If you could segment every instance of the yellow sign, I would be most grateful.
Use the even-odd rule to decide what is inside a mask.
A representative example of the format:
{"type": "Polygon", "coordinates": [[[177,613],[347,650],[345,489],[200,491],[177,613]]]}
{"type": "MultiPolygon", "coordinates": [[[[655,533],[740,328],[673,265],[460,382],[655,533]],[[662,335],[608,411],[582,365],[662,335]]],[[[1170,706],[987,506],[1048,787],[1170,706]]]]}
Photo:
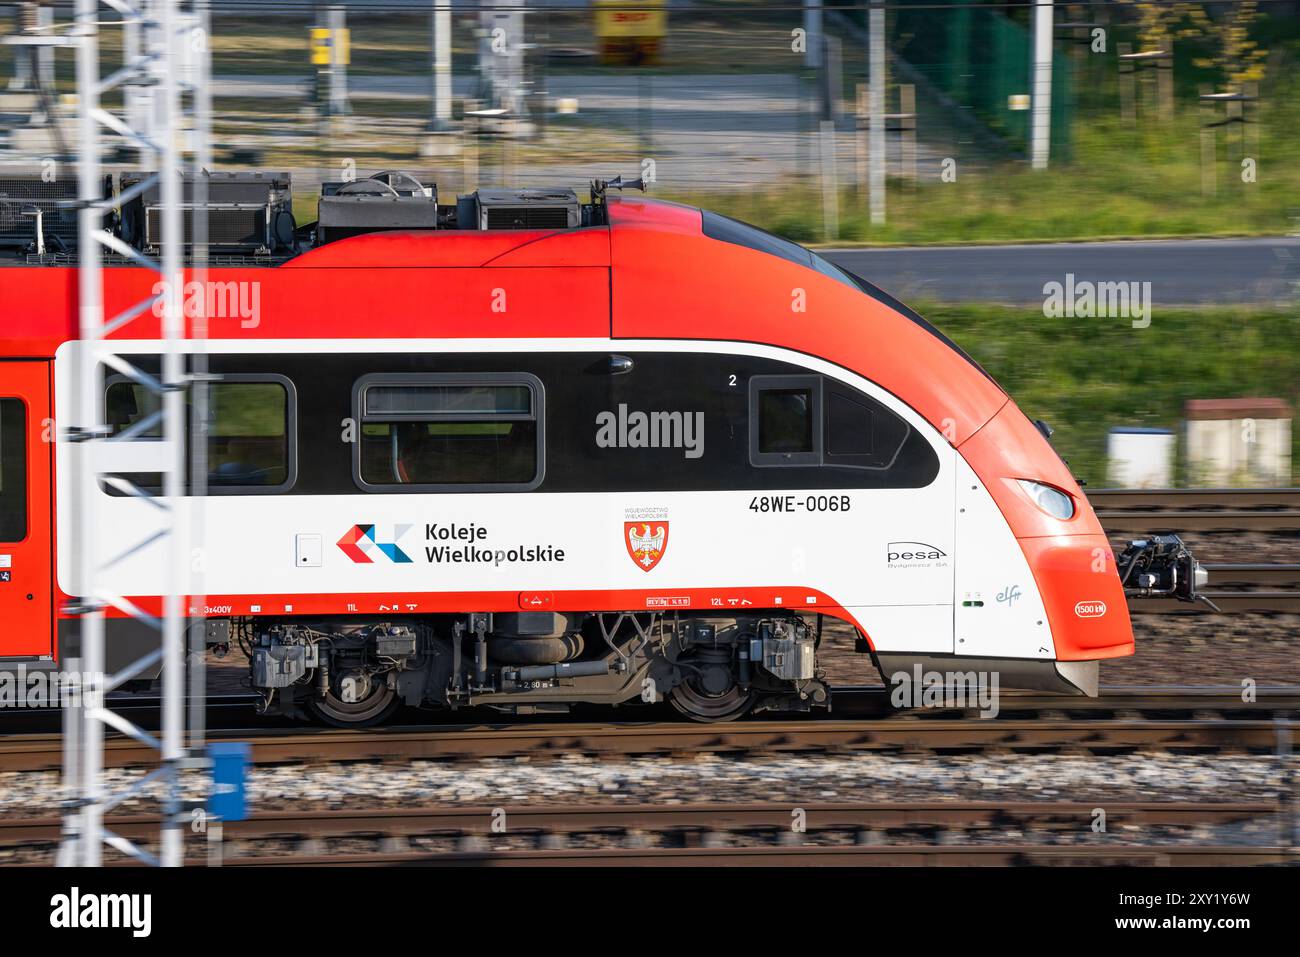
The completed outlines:
{"type": "Polygon", "coordinates": [[[312,27],[310,31],[310,44],[311,64],[319,66],[341,65],[346,67],[350,62],[350,29],[344,29],[333,31],[328,28],[312,27]],[[338,48],[336,56],[331,57],[334,47],[338,48]]]}
{"type": "Polygon", "coordinates": [[[595,0],[596,22],[596,35],[600,38],[664,38],[667,32],[667,19],[666,0],[642,0],[633,7],[628,0],[595,0]]]}

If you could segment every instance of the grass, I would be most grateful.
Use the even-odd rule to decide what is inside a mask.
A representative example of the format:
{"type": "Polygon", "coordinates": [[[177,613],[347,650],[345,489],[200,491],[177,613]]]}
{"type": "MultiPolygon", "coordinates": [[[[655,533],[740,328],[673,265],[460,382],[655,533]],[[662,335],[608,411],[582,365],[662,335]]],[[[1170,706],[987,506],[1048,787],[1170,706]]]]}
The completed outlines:
{"type": "Polygon", "coordinates": [[[1064,240],[1130,237],[1276,234],[1293,231],[1300,222],[1300,169],[1288,158],[1300,148],[1300,85],[1282,101],[1272,103],[1264,124],[1254,184],[1242,182],[1238,141],[1219,133],[1216,196],[1202,194],[1199,127],[1190,115],[1148,135],[1122,128],[1117,120],[1101,120],[1076,126],[1076,161],[1035,172],[1021,162],[1007,162],[967,172],[958,161],[956,182],[943,183],[930,171],[930,180],[917,183],[895,179],[888,184],[886,225],[871,225],[864,199],[853,190],[840,193],[840,233],[834,239],[825,232],[817,183],[792,181],[764,192],[674,196],[686,202],[703,205],[802,242],[898,244],[1064,240]]]}
{"type": "MultiPolygon", "coordinates": [[[[958,174],[956,183],[890,181],[887,224],[872,225],[863,199],[853,189],[840,192],[839,234],[832,238],[823,228],[821,196],[815,181],[797,176],[763,190],[693,192],[674,190],[670,182],[654,184],[650,194],[718,211],[806,244],[857,245],[1059,241],[1131,237],[1272,235],[1295,232],[1300,223],[1300,167],[1283,159],[1288,153],[1300,151],[1300,111],[1280,106],[1264,132],[1257,183],[1242,183],[1237,159],[1225,156],[1227,143],[1220,142],[1216,196],[1203,196],[1196,124],[1175,123],[1158,137],[1147,138],[1106,123],[1079,134],[1079,148],[1089,159],[1039,172],[1011,162],[958,174]]],[[[414,126],[385,135],[372,131],[368,138],[386,148],[361,145],[367,136],[344,135],[323,145],[311,135],[268,139],[265,164],[300,167],[332,164],[334,153],[355,157],[361,167],[378,162],[377,152],[418,169],[435,166],[459,183],[460,160],[432,162],[418,158],[414,126]]],[[[544,142],[517,144],[512,165],[519,172],[563,157],[567,165],[598,167],[609,154],[626,155],[636,147],[634,132],[556,122],[544,142]]],[[[403,104],[368,104],[366,121],[378,120],[381,110],[392,110],[391,121],[410,106],[403,104]]],[[[479,158],[485,166],[501,162],[500,147],[488,145],[479,158]]],[[[296,133],[310,133],[310,125],[297,124],[296,133]]],[[[250,118],[258,103],[246,105],[250,118]]]]}
{"type": "MultiPolygon", "coordinates": [[[[1179,428],[1186,399],[1279,396],[1300,409],[1300,309],[1265,310],[1243,307],[1154,311],[1150,328],[1134,330],[1126,319],[1047,319],[1041,311],[993,305],[912,304],[982,364],[1031,419],[1041,418],[1057,430],[1052,442],[1078,476],[1092,487],[1106,486],[1106,439],[1109,428],[1122,425],[1179,428]]],[[[1292,429],[1292,462],[1300,461],[1300,430],[1292,429]]]]}
{"type": "MultiPolygon", "coordinates": [[[[1263,87],[1257,183],[1240,182],[1238,128],[1218,134],[1217,196],[1202,196],[1199,117],[1195,103],[1196,82],[1209,79],[1188,64],[1191,48],[1178,44],[1178,113],[1172,121],[1133,129],[1119,122],[1113,62],[1089,63],[1073,130],[1073,158],[1037,173],[1018,160],[994,161],[942,128],[943,116],[931,107],[922,115],[924,155],[931,157],[919,183],[890,182],[887,224],[872,225],[862,196],[846,189],[841,196],[839,234],[830,237],[823,225],[816,175],[803,175],[749,189],[685,193],[666,182],[655,185],[654,194],[718,210],[803,242],[894,244],[1076,240],[1118,237],[1257,235],[1293,231],[1300,220],[1300,168],[1290,158],[1300,151],[1300,76],[1288,67],[1300,51],[1293,21],[1278,20],[1266,41],[1276,54],[1263,87]],[[946,153],[957,162],[955,183],[939,182],[937,162],[946,153]]],[[[357,99],[357,113],[392,128],[319,143],[300,115],[301,95],[296,89],[281,99],[244,101],[226,97],[217,103],[217,140],[255,138],[267,165],[298,167],[332,166],[338,155],[353,156],[361,166],[400,163],[422,167],[412,120],[424,120],[427,103],[357,99]],[[255,132],[234,121],[264,116],[255,132]]],[[[719,3],[674,17],[664,63],[644,72],[801,72],[800,59],[789,50],[789,29],[797,13],[759,13],[742,4],[719,3]]],[[[214,16],[213,65],[216,74],[269,73],[308,77],[306,29],[311,17],[306,11],[297,17],[214,16]]],[[[427,11],[351,17],[353,76],[427,75],[429,67],[427,11]]],[[[637,130],[591,127],[581,118],[555,121],[549,141],[517,150],[518,169],[562,161],[595,165],[635,140],[637,130]]],[[[539,10],[530,17],[530,40],[544,47],[592,47],[590,14],[539,10]]],[[[461,76],[472,67],[476,42],[470,23],[458,15],[455,36],[456,69],[461,76]]],[[[845,43],[846,92],[860,73],[860,44],[845,43]]],[[[626,68],[553,64],[550,71],[626,74],[626,68]]],[[[105,65],[113,65],[121,31],[104,29],[105,65]]],[[[71,90],[71,57],[60,57],[60,89],[71,90]]],[[[6,75],[13,48],[0,47],[0,76],[6,75]]],[[[841,177],[847,184],[852,174],[852,164],[841,164],[841,177]]]]}

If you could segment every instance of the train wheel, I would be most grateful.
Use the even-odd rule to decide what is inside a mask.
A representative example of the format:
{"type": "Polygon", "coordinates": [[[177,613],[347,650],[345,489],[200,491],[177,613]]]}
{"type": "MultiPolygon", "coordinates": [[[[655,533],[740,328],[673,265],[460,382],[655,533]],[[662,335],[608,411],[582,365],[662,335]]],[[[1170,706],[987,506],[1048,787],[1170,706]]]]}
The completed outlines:
{"type": "Polygon", "coordinates": [[[381,723],[393,714],[400,705],[400,700],[392,689],[384,682],[371,680],[369,676],[360,673],[344,675],[339,683],[331,679],[329,691],[324,698],[311,698],[307,704],[308,710],[316,717],[325,723],[339,727],[367,727],[381,723]],[[343,682],[350,682],[345,695],[343,682]]]}
{"type": "Polygon", "coordinates": [[[688,683],[677,686],[669,695],[669,702],[680,713],[698,722],[707,723],[727,721],[740,718],[750,710],[754,703],[754,694],[745,693],[734,687],[728,692],[720,696],[710,696],[701,694],[688,683]]]}
{"type": "Polygon", "coordinates": [[[747,713],[754,704],[755,694],[743,691],[737,686],[731,666],[730,655],[724,652],[720,654],[709,651],[683,662],[689,669],[684,680],[671,690],[668,696],[669,701],[678,712],[698,722],[710,723],[737,719],[747,713]]]}

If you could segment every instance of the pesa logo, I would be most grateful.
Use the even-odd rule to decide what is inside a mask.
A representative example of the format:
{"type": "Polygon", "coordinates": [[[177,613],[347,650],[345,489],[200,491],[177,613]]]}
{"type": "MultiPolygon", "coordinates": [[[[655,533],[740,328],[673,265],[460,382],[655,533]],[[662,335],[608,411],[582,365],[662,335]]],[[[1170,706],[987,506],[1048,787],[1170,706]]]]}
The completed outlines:
{"type": "Polygon", "coordinates": [[[1101,601],[1082,601],[1077,603],[1074,610],[1077,617],[1084,618],[1096,618],[1104,616],[1107,610],[1106,604],[1101,601]]]}
{"type": "Polygon", "coordinates": [[[890,542],[887,546],[887,568],[915,568],[942,567],[946,566],[946,553],[934,546],[926,543],[909,542],[890,542]]]}

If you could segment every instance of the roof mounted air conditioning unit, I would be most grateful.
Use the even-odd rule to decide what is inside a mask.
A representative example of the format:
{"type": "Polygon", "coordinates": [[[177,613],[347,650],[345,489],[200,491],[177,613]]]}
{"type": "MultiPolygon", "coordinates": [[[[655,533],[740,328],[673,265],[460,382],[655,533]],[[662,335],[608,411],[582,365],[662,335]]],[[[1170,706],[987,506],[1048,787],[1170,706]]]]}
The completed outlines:
{"type": "Polygon", "coordinates": [[[438,229],[437,184],[425,186],[411,174],[397,171],[384,171],[366,179],[343,183],[324,183],[318,206],[317,241],[319,245],[361,234],[397,230],[438,229]]]}
{"type": "MultiPolygon", "coordinates": [[[[289,172],[242,171],[202,173],[206,189],[207,241],[210,251],[220,253],[269,254],[292,247],[296,225],[292,215],[292,180],[289,172]]],[[[156,254],[162,243],[162,202],[160,181],[155,181],[140,194],[122,205],[122,233],[128,243],[151,254],[156,254]]],[[[181,174],[181,222],[185,245],[192,245],[195,213],[199,208],[196,202],[194,174],[181,174]]],[[[120,174],[119,183],[123,192],[156,175],[147,171],[131,171],[120,174]]]]}
{"type": "MultiPolygon", "coordinates": [[[[571,189],[479,189],[473,195],[477,208],[477,223],[468,227],[484,230],[524,229],[566,229],[580,227],[582,215],[581,204],[575,191],[571,189]]],[[[467,224],[461,222],[461,228],[467,228],[467,224]]]]}

